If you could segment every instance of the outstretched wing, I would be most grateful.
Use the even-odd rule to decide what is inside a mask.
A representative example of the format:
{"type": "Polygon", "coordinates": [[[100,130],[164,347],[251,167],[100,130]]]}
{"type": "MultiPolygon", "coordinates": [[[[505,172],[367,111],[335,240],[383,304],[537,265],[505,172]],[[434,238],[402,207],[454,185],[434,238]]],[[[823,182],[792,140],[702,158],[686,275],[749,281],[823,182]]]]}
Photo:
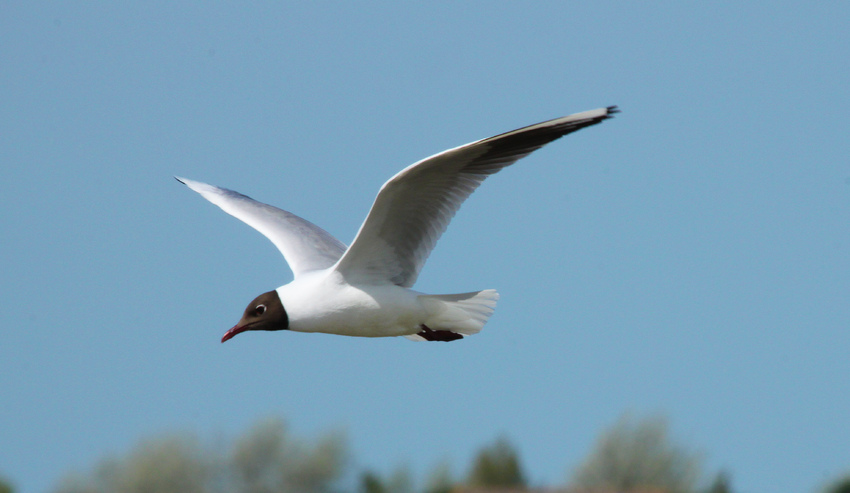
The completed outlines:
{"type": "Polygon", "coordinates": [[[418,162],[404,169],[384,184],[354,241],[337,264],[336,269],[351,283],[389,283],[411,288],[434,246],[463,202],[481,183],[486,177],[497,172],[545,145],[567,134],[610,118],[618,110],[613,106],[572,115],[536,124],[445,151],[418,162]]]}
{"type": "Polygon", "coordinates": [[[234,191],[182,178],[174,177],[179,181],[228,213],[252,227],[268,238],[280,251],[296,277],[305,272],[331,267],[338,261],[346,249],[345,245],[321,228],[306,220],[288,212],[254,200],[249,197],[234,191]]]}

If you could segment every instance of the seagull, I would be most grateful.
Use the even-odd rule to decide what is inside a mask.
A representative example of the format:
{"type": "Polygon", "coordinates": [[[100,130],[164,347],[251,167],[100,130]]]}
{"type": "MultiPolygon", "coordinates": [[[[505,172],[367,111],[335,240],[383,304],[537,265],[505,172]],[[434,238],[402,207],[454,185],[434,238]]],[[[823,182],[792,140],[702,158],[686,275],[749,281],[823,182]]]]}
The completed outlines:
{"type": "Polygon", "coordinates": [[[495,308],[499,295],[494,289],[456,294],[430,295],[411,289],[432,249],[463,202],[486,178],[562,136],[601,122],[618,112],[615,105],[546,121],[444,151],[408,166],[383,185],[352,244],[348,247],[324,230],[307,220],[234,191],[179,177],[175,178],[206,199],[263,234],[277,247],[293,272],[293,281],[260,295],[249,304],[239,322],[222,336],[222,343],[243,332],[288,330],[365,337],[401,336],[418,341],[453,341],[480,332],[495,308]]]}

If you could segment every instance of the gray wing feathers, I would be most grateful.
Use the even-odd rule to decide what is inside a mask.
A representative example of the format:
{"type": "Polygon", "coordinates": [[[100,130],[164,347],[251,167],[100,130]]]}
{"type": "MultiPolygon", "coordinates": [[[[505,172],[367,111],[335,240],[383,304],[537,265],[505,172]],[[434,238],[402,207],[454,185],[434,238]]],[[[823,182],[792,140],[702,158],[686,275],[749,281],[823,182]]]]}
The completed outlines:
{"type": "Polygon", "coordinates": [[[234,191],[182,178],[177,179],[229,214],[241,220],[267,237],[281,252],[296,277],[304,272],[328,268],[334,265],[346,250],[346,246],[324,230],[312,223],[291,213],[257,201],[249,197],[234,191]]]}
{"type": "Polygon", "coordinates": [[[615,106],[577,114],[529,126],[442,152],[418,162],[399,172],[382,187],[366,219],[352,244],[335,267],[350,282],[389,282],[405,287],[411,287],[434,246],[463,202],[486,178],[543,146],[567,134],[602,121],[616,111],[615,106]]]}
{"type": "MultiPolygon", "coordinates": [[[[371,239],[356,246],[346,257],[353,269],[347,269],[342,261],[338,269],[344,274],[366,273],[368,278],[391,282],[400,286],[409,287],[413,285],[429,254],[464,200],[477,188],[487,175],[498,170],[457,169],[455,155],[447,154],[435,159],[447,162],[435,167],[409,168],[406,173],[399,174],[383,187],[372,209],[376,214],[370,213],[357,238],[371,239]],[[452,172],[444,173],[447,167],[452,172]]],[[[470,154],[460,150],[458,154],[470,154]]]]}

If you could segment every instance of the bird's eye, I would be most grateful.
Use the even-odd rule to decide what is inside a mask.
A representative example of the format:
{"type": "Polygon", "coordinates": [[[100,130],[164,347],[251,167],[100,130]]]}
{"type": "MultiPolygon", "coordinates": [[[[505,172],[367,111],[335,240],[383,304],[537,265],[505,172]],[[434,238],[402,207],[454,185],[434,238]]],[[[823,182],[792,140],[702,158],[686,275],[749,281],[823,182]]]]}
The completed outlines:
{"type": "Polygon", "coordinates": [[[263,315],[266,310],[266,306],[262,304],[255,306],[255,314],[258,315],[263,315]]]}

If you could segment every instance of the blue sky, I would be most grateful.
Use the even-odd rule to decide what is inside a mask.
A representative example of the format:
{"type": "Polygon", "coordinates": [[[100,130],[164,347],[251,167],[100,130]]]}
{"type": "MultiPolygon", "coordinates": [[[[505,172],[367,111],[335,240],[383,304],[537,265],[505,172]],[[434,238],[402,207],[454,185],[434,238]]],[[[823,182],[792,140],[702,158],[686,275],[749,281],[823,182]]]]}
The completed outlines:
{"type": "Polygon", "coordinates": [[[234,436],[263,416],[281,416],[306,437],[331,429],[347,429],[357,466],[388,470],[406,462],[420,475],[445,457],[464,467],[476,448],[503,433],[516,443],[535,484],[560,484],[590,449],[597,434],[624,413],[668,415],[678,440],[705,453],[707,470],[726,469],[741,492],[809,491],[850,470],[850,301],[850,97],[850,5],[840,2],[653,3],[597,2],[334,3],[6,2],[0,9],[0,242],[3,336],[0,346],[0,472],[25,492],[45,491],[69,470],[86,469],[105,454],[121,454],[141,437],[176,430],[234,436]],[[292,276],[271,242],[172,180],[174,174],[231,188],[304,216],[349,243],[383,182],[404,166],[435,152],[539,121],[616,103],[623,111],[617,118],[561,139],[487,181],[462,208],[420,275],[416,289],[439,294],[497,287],[503,299],[482,334],[451,345],[290,333],[245,334],[223,345],[218,340],[255,295],[288,282],[292,276]]]}

